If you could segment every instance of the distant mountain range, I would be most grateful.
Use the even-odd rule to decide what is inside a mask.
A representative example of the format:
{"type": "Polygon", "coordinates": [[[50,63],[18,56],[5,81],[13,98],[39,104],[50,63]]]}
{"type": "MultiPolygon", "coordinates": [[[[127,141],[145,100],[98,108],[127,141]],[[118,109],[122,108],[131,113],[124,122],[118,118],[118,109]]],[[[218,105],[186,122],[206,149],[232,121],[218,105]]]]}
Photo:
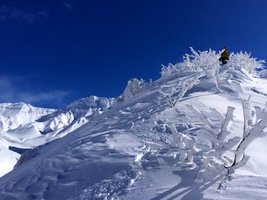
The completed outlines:
{"type": "Polygon", "coordinates": [[[102,98],[91,96],[91,97],[80,99],[72,103],[62,110],[59,110],[34,107],[28,104],[22,103],[4,103],[0,104],[0,137],[2,142],[0,144],[1,148],[0,155],[0,163],[5,163],[5,165],[10,167],[0,168],[0,176],[12,170],[18,159],[25,150],[33,149],[41,145],[43,145],[54,140],[62,137],[86,123],[90,117],[98,115],[102,113],[112,105],[114,99],[102,98]]]}

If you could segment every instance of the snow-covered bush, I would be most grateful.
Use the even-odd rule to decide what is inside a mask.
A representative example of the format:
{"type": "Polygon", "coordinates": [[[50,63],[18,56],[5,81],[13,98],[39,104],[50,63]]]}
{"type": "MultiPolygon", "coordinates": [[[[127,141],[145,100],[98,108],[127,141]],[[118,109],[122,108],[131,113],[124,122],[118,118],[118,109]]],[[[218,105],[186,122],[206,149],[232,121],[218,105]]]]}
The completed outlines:
{"type": "Polygon", "coordinates": [[[249,73],[254,75],[258,72],[254,69],[264,69],[263,63],[264,65],[265,61],[263,60],[256,61],[258,59],[251,57],[251,53],[244,52],[243,54],[242,50],[240,53],[231,53],[229,57],[228,65],[233,67],[235,69],[239,70],[243,69],[249,73]]]}
{"type": "Polygon", "coordinates": [[[170,76],[174,73],[178,72],[178,66],[176,66],[180,64],[174,65],[170,63],[169,62],[168,66],[162,65],[161,73],[162,77],[166,77],[170,76]]]}
{"type": "Polygon", "coordinates": [[[235,155],[233,162],[228,168],[230,167],[234,167],[240,163],[245,159],[245,150],[251,142],[257,138],[266,136],[267,134],[267,129],[266,131],[267,125],[267,108],[263,109],[255,105],[253,110],[251,106],[250,105],[250,98],[247,100],[242,100],[243,109],[244,121],[243,134],[242,139],[239,144],[236,148],[235,155]]]}
{"type": "MultiPolygon", "coordinates": [[[[163,66],[161,72],[162,78],[170,76],[178,73],[178,74],[190,72],[204,72],[207,76],[211,78],[216,85],[219,77],[219,71],[221,66],[219,61],[220,53],[216,53],[216,51],[210,49],[207,51],[196,51],[191,47],[190,49],[193,54],[185,54],[183,57],[183,62],[175,64],[168,64],[168,66],[163,66]]],[[[238,53],[230,53],[229,60],[226,66],[234,69],[239,70],[243,69],[251,74],[257,74],[257,71],[260,71],[261,74],[266,74],[266,68],[263,64],[266,62],[263,60],[259,60],[259,61],[255,58],[251,57],[251,53],[243,52],[238,53]]]]}
{"type": "Polygon", "coordinates": [[[192,88],[195,84],[199,83],[199,80],[198,80],[200,76],[195,75],[197,76],[187,78],[182,80],[177,86],[178,87],[173,87],[174,90],[173,91],[169,96],[168,94],[169,103],[171,107],[175,107],[175,106],[184,96],[188,90],[192,88]],[[179,90],[178,95],[174,95],[174,97],[172,97],[175,92],[179,90]]]}
{"type": "Polygon", "coordinates": [[[184,57],[184,61],[175,65],[169,64],[167,67],[163,66],[161,73],[162,79],[167,78],[174,75],[174,78],[180,79],[179,85],[175,84],[172,88],[169,87],[161,88],[161,92],[167,96],[170,106],[173,107],[182,99],[188,90],[189,90],[199,83],[201,78],[206,77],[208,81],[215,86],[215,90],[219,92],[219,78],[220,80],[219,65],[218,54],[210,49],[209,51],[197,52],[192,48],[190,48],[192,53],[191,55],[187,54],[184,57]],[[188,77],[183,79],[182,77],[188,77]]]}
{"type": "Polygon", "coordinates": [[[218,188],[218,192],[222,192],[226,189],[228,181],[232,180],[232,177],[235,169],[237,169],[247,164],[248,160],[249,160],[249,156],[245,155],[245,151],[252,142],[254,140],[257,138],[263,137],[267,135],[266,129],[267,127],[267,113],[266,109],[267,108],[263,109],[257,106],[254,107],[254,111],[250,106],[249,99],[247,100],[242,100],[243,107],[244,119],[243,135],[242,139],[234,150],[234,156],[230,165],[226,166],[224,166],[227,171],[226,175],[225,176],[222,180],[218,188]]]}
{"type": "Polygon", "coordinates": [[[244,126],[241,132],[241,137],[237,136],[231,137],[231,133],[229,130],[229,125],[234,122],[233,117],[235,108],[229,106],[225,115],[212,108],[210,113],[200,111],[191,105],[186,106],[204,123],[204,126],[196,128],[196,138],[200,137],[202,145],[200,148],[197,141],[192,147],[191,145],[191,151],[196,153],[196,149],[201,152],[201,158],[200,159],[201,163],[195,177],[195,180],[200,182],[207,178],[212,174],[218,176],[224,176],[218,188],[218,191],[224,191],[235,169],[239,168],[246,164],[249,159],[249,157],[245,155],[245,151],[251,142],[257,138],[266,136],[267,134],[266,127],[267,129],[267,110],[256,106],[252,108],[249,101],[250,99],[246,100],[242,99],[243,110],[244,126]],[[221,123],[221,127],[219,129],[209,118],[216,116],[221,123]],[[205,140],[205,145],[203,145],[203,140],[205,140]]]}
{"type": "Polygon", "coordinates": [[[192,54],[185,54],[183,57],[183,62],[175,64],[176,65],[168,64],[168,66],[163,66],[162,69],[161,73],[162,77],[173,75],[176,73],[200,72],[206,72],[208,76],[208,74],[214,74],[218,73],[219,65],[219,59],[218,61],[219,56],[216,52],[210,49],[207,51],[200,52],[202,51],[200,51],[196,52],[191,46],[190,51],[191,49],[192,54]]]}
{"type": "Polygon", "coordinates": [[[136,78],[132,78],[134,79],[129,80],[127,86],[124,91],[121,97],[120,98],[120,99],[125,100],[129,99],[138,94],[142,91],[142,89],[148,84],[142,79],[140,80],[136,78]]]}
{"type": "MultiPolygon", "coordinates": [[[[205,80],[205,84],[211,84],[215,86],[210,89],[220,93],[220,85],[226,86],[228,84],[227,80],[233,75],[226,73],[231,71],[234,74],[233,70],[244,71],[250,74],[255,75],[257,74],[262,77],[267,77],[267,71],[263,65],[265,61],[263,60],[258,61],[254,58],[247,52],[233,53],[230,54],[230,59],[226,65],[221,65],[219,61],[220,54],[210,49],[207,51],[196,51],[190,47],[192,54],[186,54],[183,58],[183,62],[175,64],[176,65],[170,64],[162,67],[161,75],[162,75],[161,79],[164,79],[172,77],[181,80],[178,85],[176,84],[171,87],[170,86],[161,88],[162,94],[166,96],[171,107],[175,106],[177,102],[179,102],[186,93],[189,90],[199,83],[201,83],[200,79],[205,80]],[[190,78],[183,79],[185,76],[190,78]]],[[[244,74],[246,77],[246,73],[241,73],[244,74]]]]}
{"type": "Polygon", "coordinates": [[[211,174],[223,175],[225,173],[224,168],[229,165],[229,163],[233,163],[233,158],[230,156],[234,157],[232,152],[235,145],[237,145],[241,138],[236,136],[232,138],[227,136],[231,135],[228,129],[229,124],[233,121],[233,114],[235,109],[232,107],[228,107],[226,115],[224,115],[215,109],[211,109],[210,113],[200,111],[191,105],[186,106],[204,123],[204,126],[197,129],[196,133],[196,137],[206,141],[203,143],[203,141],[199,142],[203,144],[198,144],[198,142],[194,145],[194,149],[197,148],[200,153],[201,151],[201,158],[199,158],[202,164],[200,165],[194,180],[201,182],[211,174]],[[216,127],[209,118],[209,116],[216,117],[220,123],[220,127],[216,127]],[[203,147],[197,147],[200,145],[203,147]]]}

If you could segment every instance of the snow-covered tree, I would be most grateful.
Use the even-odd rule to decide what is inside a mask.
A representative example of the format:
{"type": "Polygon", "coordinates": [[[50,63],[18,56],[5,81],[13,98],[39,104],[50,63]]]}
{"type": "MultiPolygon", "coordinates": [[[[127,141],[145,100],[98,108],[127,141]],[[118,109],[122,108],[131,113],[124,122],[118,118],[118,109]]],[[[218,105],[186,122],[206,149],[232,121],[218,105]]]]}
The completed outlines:
{"type": "MultiPolygon", "coordinates": [[[[216,174],[225,173],[223,170],[225,166],[232,162],[231,155],[233,155],[232,148],[237,145],[241,138],[236,136],[232,138],[227,136],[231,135],[227,128],[232,120],[233,122],[233,115],[235,108],[229,106],[226,115],[224,115],[215,109],[211,109],[211,113],[202,112],[193,106],[188,104],[188,108],[201,120],[204,125],[198,128],[196,133],[197,137],[202,139],[200,140],[205,140],[206,144],[204,148],[199,147],[199,152],[202,152],[200,158],[201,164],[199,168],[195,177],[195,180],[200,182],[204,179],[206,175],[212,173],[216,174]],[[220,127],[218,127],[209,119],[209,115],[216,116],[220,122],[220,127]]],[[[199,145],[196,142],[194,149],[199,145]]]]}
{"type": "Polygon", "coordinates": [[[142,91],[142,89],[148,84],[142,79],[140,80],[136,78],[132,78],[134,79],[129,80],[127,85],[123,93],[117,100],[118,101],[123,101],[129,99],[138,94],[142,91]]]}
{"type": "Polygon", "coordinates": [[[264,70],[265,67],[262,65],[266,62],[263,60],[256,61],[258,59],[251,57],[251,53],[245,52],[243,53],[242,51],[238,53],[231,53],[229,57],[228,65],[232,67],[237,70],[244,70],[253,75],[257,75],[259,72],[254,69],[256,69],[263,70],[262,73],[264,70]]]}
{"type": "MultiPolygon", "coordinates": [[[[257,106],[255,106],[253,110],[249,102],[250,99],[246,100],[242,99],[243,110],[244,126],[240,137],[238,136],[231,137],[231,133],[229,130],[229,124],[234,123],[233,118],[235,108],[229,106],[226,115],[224,115],[215,109],[211,109],[211,113],[217,116],[218,119],[221,123],[221,127],[218,129],[214,123],[209,118],[210,113],[202,112],[197,109],[192,105],[188,105],[188,108],[203,122],[204,126],[199,127],[196,133],[197,137],[200,137],[206,141],[207,146],[204,148],[199,148],[201,157],[200,159],[201,163],[195,177],[195,181],[201,181],[206,178],[211,174],[216,174],[220,176],[224,176],[218,188],[219,192],[225,190],[227,184],[235,170],[247,163],[249,157],[245,155],[245,150],[254,139],[265,136],[267,135],[267,108],[263,109],[257,106]]],[[[196,152],[197,146],[197,142],[192,148],[192,151],[196,152]]]]}
{"type": "Polygon", "coordinates": [[[226,66],[221,66],[218,59],[221,55],[210,49],[207,51],[196,51],[191,47],[190,49],[193,54],[186,54],[183,58],[183,62],[179,63],[175,65],[171,64],[162,67],[161,76],[162,74],[161,80],[172,77],[175,79],[180,79],[179,84],[167,85],[169,86],[163,85],[160,92],[167,97],[167,100],[171,107],[175,107],[175,106],[184,96],[188,90],[202,82],[199,80],[204,78],[207,83],[211,82],[215,86],[213,90],[220,93],[220,84],[225,86],[229,84],[227,80],[231,78],[235,70],[241,71],[242,73],[246,73],[259,76],[267,76],[267,71],[263,65],[265,61],[263,60],[258,61],[254,58],[247,52],[233,53],[230,54],[230,58],[226,66]],[[227,72],[232,72],[232,74],[227,74],[227,72]]]}

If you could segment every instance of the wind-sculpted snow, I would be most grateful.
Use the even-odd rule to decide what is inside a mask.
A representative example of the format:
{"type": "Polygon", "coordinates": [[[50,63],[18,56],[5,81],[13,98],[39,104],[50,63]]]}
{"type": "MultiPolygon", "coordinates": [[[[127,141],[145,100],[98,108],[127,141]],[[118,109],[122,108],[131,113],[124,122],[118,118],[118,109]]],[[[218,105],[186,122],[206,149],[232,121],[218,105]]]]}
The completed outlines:
{"type": "Polygon", "coordinates": [[[0,138],[3,143],[0,143],[0,163],[4,164],[6,168],[0,168],[0,176],[12,170],[17,161],[21,162],[26,159],[19,159],[21,155],[17,152],[24,152],[24,149],[32,149],[51,141],[62,137],[81,126],[89,120],[88,118],[93,115],[99,115],[108,109],[113,104],[113,99],[103,98],[92,96],[91,97],[80,99],[67,106],[65,109],[61,110],[38,108],[22,103],[6,103],[0,104],[0,138]],[[16,148],[22,150],[13,151],[16,148]]]}
{"type": "MultiPolygon", "coordinates": [[[[67,199],[71,200],[82,199],[179,199],[185,200],[198,199],[219,199],[236,200],[267,199],[266,179],[267,175],[267,161],[263,158],[267,149],[266,108],[267,81],[258,77],[258,73],[250,70],[254,67],[263,67],[261,61],[257,61],[247,53],[231,54],[228,64],[221,66],[218,60],[219,54],[214,51],[197,52],[192,49],[192,55],[186,55],[183,62],[163,68],[161,78],[153,82],[146,83],[142,80],[134,79],[130,80],[123,94],[115,100],[101,99],[94,97],[75,102],[64,110],[55,112],[42,118],[38,123],[51,122],[56,119],[62,123],[64,120],[60,116],[67,112],[73,114],[60,129],[56,134],[65,136],[49,143],[34,150],[34,156],[30,159],[25,155],[25,160],[11,172],[0,179],[0,195],[2,199],[67,199]],[[95,114],[91,114],[91,109],[95,110],[95,114]],[[245,66],[247,61],[250,66],[245,66]]],[[[49,136],[49,130],[40,136],[49,136]]],[[[52,125],[48,123],[43,127],[48,126],[52,129],[52,125]]]]}
{"type": "Polygon", "coordinates": [[[94,113],[96,114],[100,114],[109,108],[113,103],[114,99],[112,98],[99,97],[93,96],[91,96],[87,98],[80,99],[74,102],[67,106],[64,110],[66,110],[71,111],[76,119],[82,117],[90,115],[94,113]]]}
{"type": "Polygon", "coordinates": [[[25,140],[34,137],[38,137],[40,134],[35,126],[30,124],[42,116],[55,112],[53,109],[37,108],[32,106],[28,104],[20,103],[2,103],[0,106],[0,176],[5,174],[12,170],[13,167],[16,163],[20,156],[17,152],[13,152],[9,147],[11,146],[24,149],[31,148],[33,147],[30,144],[26,145],[23,144],[25,140]]]}

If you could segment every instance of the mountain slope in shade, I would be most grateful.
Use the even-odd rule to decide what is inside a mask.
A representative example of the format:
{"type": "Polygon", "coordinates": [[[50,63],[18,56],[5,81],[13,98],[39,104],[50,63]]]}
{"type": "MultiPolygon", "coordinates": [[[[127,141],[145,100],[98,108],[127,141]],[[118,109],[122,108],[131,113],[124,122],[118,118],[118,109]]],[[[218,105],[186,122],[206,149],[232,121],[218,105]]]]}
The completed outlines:
{"type": "MultiPolygon", "coordinates": [[[[71,128],[75,123],[65,128],[72,131],[61,138],[34,149],[30,154],[24,154],[23,159],[18,167],[0,179],[0,196],[4,199],[136,199],[261,199],[267,198],[266,182],[267,172],[267,162],[264,156],[266,149],[267,114],[266,110],[267,80],[258,77],[264,75],[265,70],[258,72],[253,68],[263,68],[261,61],[257,61],[246,53],[231,54],[228,64],[221,66],[218,61],[219,55],[213,51],[195,52],[192,48],[192,55],[186,55],[182,63],[163,67],[161,78],[151,83],[146,83],[142,80],[134,79],[130,80],[123,94],[114,101],[105,111],[91,116],[79,127],[75,129],[71,128]]],[[[44,116],[39,122],[47,121],[44,116]]],[[[77,105],[74,102],[74,110],[77,105]]],[[[53,113],[49,115],[58,116],[53,113]]]]}

